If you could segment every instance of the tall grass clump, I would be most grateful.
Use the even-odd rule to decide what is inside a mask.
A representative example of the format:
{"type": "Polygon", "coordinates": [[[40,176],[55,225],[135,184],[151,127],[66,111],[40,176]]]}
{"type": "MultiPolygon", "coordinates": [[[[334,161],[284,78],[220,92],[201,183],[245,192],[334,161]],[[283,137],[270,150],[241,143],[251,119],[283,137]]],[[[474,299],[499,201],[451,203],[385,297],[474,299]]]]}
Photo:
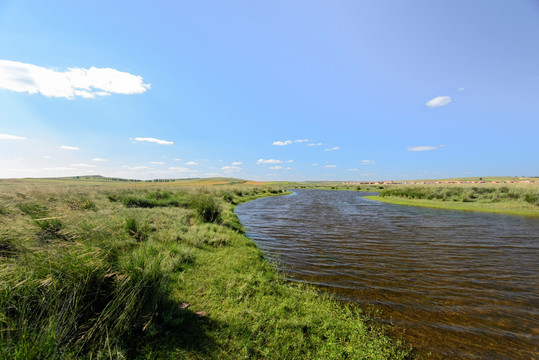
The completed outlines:
{"type": "Polygon", "coordinates": [[[200,218],[205,222],[213,223],[217,223],[221,221],[221,206],[218,200],[212,195],[200,192],[191,196],[188,204],[190,208],[195,210],[200,218]]]}

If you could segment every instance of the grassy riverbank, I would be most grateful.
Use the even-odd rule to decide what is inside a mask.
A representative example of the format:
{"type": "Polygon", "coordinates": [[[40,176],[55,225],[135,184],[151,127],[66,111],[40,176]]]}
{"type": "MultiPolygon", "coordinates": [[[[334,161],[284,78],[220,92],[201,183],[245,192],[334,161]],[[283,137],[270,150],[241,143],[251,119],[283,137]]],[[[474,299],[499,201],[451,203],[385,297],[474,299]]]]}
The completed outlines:
{"type": "Polygon", "coordinates": [[[235,204],[262,196],[282,195],[281,189],[246,184],[198,187],[174,184],[108,184],[80,180],[44,181],[21,180],[0,182],[0,357],[14,359],[68,359],[72,358],[159,359],[176,358],[199,359],[217,358],[222,359],[278,358],[287,359],[340,359],[344,358],[399,359],[410,357],[410,351],[398,341],[390,339],[383,330],[358,309],[341,304],[309,287],[287,283],[247,237],[232,210],[235,204]]]}
{"type": "Polygon", "coordinates": [[[482,184],[480,185],[447,185],[441,186],[437,185],[417,186],[394,186],[381,190],[379,196],[367,196],[366,198],[383,202],[395,204],[435,208],[469,211],[475,211],[539,217],[539,184],[514,184],[504,185],[482,184]]]}

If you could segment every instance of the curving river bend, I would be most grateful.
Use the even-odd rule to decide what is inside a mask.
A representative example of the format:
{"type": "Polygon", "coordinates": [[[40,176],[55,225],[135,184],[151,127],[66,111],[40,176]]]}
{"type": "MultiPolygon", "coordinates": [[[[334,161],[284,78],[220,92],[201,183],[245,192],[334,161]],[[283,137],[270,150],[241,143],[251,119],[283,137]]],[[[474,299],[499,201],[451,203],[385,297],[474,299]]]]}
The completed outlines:
{"type": "Polygon", "coordinates": [[[349,191],[295,190],[293,195],[265,198],[238,205],[235,211],[249,236],[268,257],[277,261],[292,280],[318,285],[344,299],[366,305],[372,303],[383,310],[382,317],[405,329],[404,339],[425,354],[430,352],[436,358],[538,359],[539,353],[539,219],[512,216],[420,208],[379,203],[362,197],[373,194],[349,191]]]}

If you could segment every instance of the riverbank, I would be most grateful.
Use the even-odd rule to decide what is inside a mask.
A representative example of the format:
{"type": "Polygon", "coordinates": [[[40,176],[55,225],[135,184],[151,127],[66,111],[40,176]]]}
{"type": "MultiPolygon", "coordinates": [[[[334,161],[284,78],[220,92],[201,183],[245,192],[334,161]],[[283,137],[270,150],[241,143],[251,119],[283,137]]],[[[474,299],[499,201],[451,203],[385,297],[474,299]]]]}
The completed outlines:
{"type": "Polygon", "coordinates": [[[118,185],[93,187],[72,182],[70,187],[41,186],[26,180],[19,185],[0,189],[0,347],[0,356],[20,359],[123,358],[249,359],[254,358],[338,359],[345,358],[402,359],[410,357],[410,350],[399,341],[389,338],[383,329],[355,307],[344,305],[308,286],[289,284],[265,258],[261,251],[243,233],[243,229],[233,211],[235,204],[260,197],[284,194],[282,189],[256,186],[186,188],[175,186],[118,185]]]}
{"type": "Polygon", "coordinates": [[[382,202],[400,205],[454,210],[484,212],[535,217],[539,217],[539,186],[532,184],[531,185],[509,186],[406,186],[397,186],[381,190],[378,196],[366,196],[365,198],[382,202]]]}

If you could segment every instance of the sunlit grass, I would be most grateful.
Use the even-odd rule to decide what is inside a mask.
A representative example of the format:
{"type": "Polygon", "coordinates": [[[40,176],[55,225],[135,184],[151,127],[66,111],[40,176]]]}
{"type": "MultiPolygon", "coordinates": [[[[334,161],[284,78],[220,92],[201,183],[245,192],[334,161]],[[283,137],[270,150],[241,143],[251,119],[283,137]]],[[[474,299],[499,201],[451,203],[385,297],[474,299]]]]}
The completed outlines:
{"type": "Polygon", "coordinates": [[[84,183],[59,187],[58,183],[22,181],[15,184],[0,184],[0,358],[23,359],[118,358],[122,359],[213,358],[219,359],[284,358],[324,359],[359,358],[406,358],[410,352],[404,345],[388,337],[356,308],[345,306],[311,288],[288,284],[264,258],[263,254],[243,234],[243,228],[232,211],[235,204],[259,197],[283,194],[282,188],[252,185],[217,185],[212,187],[142,184],[105,185],[91,186],[84,183]]]}

